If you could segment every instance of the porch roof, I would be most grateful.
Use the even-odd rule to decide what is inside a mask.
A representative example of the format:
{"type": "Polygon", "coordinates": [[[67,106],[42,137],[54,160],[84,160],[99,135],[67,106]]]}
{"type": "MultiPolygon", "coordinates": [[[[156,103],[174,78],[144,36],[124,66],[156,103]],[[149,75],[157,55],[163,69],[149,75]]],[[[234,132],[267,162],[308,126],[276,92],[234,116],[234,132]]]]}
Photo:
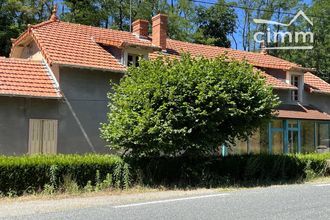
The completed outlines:
{"type": "Polygon", "coordinates": [[[313,106],[293,105],[291,104],[282,104],[276,109],[276,113],[278,118],[284,118],[291,119],[289,118],[296,119],[316,120],[323,120],[330,121],[330,115],[318,109],[313,106]]]}

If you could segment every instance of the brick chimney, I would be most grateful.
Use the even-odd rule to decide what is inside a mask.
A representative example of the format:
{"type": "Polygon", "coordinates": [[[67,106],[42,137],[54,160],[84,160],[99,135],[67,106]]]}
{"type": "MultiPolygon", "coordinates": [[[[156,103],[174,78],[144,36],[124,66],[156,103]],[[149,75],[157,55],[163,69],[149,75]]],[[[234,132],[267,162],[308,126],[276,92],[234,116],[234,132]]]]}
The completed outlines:
{"type": "Polygon", "coordinates": [[[135,21],[132,24],[132,28],[134,35],[135,33],[138,37],[147,38],[148,36],[148,28],[149,22],[147,20],[143,20],[139,19],[135,21]]]}
{"type": "Polygon", "coordinates": [[[152,18],[152,44],[156,46],[159,46],[162,50],[166,50],[167,29],[168,18],[167,15],[162,14],[158,14],[152,18]]]}

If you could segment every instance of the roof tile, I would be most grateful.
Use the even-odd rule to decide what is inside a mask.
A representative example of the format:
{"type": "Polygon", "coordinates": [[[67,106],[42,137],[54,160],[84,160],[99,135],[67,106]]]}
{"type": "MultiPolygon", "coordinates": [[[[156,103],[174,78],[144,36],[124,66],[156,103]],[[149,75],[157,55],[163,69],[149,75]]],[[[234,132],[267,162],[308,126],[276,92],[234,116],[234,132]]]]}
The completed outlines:
{"type": "Polygon", "coordinates": [[[34,61],[26,59],[0,58],[0,95],[21,96],[37,97],[48,98],[60,98],[61,96],[58,90],[55,86],[55,82],[53,80],[48,74],[46,66],[40,61],[34,61]]]}
{"type": "Polygon", "coordinates": [[[330,94],[330,84],[326,82],[320,78],[309,72],[304,74],[304,78],[305,88],[306,90],[312,93],[321,93],[330,94]]]}
{"type": "MultiPolygon", "coordinates": [[[[58,21],[52,21],[50,20],[36,25],[30,26],[28,30],[19,37],[14,44],[14,46],[31,33],[46,59],[50,64],[55,63],[92,68],[96,68],[122,72],[127,68],[118,61],[113,55],[99,45],[99,43],[118,47],[135,45],[143,48],[148,47],[155,51],[155,47],[150,38],[146,39],[142,39],[129,32],[101,28],[58,21]]],[[[300,69],[300,65],[266,54],[249,52],[213,46],[184,42],[176,40],[167,39],[167,53],[154,52],[150,54],[150,58],[156,58],[161,54],[173,58],[178,58],[183,52],[189,53],[193,56],[203,56],[207,58],[213,58],[221,55],[225,55],[232,59],[241,60],[245,60],[254,66],[260,68],[281,69],[285,71],[296,68],[300,69]]],[[[305,74],[306,88],[310,91],[315,92],[330,93],[330,85],[312,74],[305,74]]],[[[286,82],[264,73],[267,83],[278,89],[297,89],[290,85],[286,82]]],[[[21,71],[18,67],[10,66],[14,71],[21,71]]],[[[19,74],[24,74],[23,71],[19,74]]]]}

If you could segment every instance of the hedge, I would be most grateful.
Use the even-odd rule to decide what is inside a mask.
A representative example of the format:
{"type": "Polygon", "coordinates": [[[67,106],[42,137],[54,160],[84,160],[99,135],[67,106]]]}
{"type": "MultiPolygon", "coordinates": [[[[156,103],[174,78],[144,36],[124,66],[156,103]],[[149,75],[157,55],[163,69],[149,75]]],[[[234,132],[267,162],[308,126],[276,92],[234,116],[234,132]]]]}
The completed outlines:
{"type": "Polygon", "coordinates": [[[16,157],[12,156],[8,157],[4,156],[0,156],[0,193],[5,194],[12,192],[19,195],[25,192],[33,192],[42,190],[46,184],[51,184],[56,187],[58,187],[63,183],[63,179],[68,176],[77,183],[79,187],[84,187],[90,180],[92,184],[95,184],[97,171],[100,179],[104,179],[108,173],[110,174],[114,182],[119,188],[129,184],[129,169],[127,164],[119,157],[111,155],[55,155],[51,156],[43,155],[37,155],[35,156],[24,156],[16,157]]]}
{"type": "Polygon", "coordinates": [[[174,157],[142,158],[136,159],[128,157],[127,162],[135,169],[134,178],[139,180],[143,185],[194,186],[204,186],[208,187],[222,185],[242,184],[247,185],[301,182],[307,179],[325,175],[327,171],[327,166],[326,159],[330,159],[330,154],[311,154],[307,155],[234,155],[222,158],[216,157],[199,158],[183,157],[174,157]]]}
{"type": "Polygon", "coordinates": [[[133,184],[156,186],[160,185],[186,187],[193,186],[200,186],[209,187],[222,185],[243,184],[250,184],[254,185],[278,183],[300,182],[313,177],[325,175],[327,171],[327,165],[326,160],[330,158],[330,154],[286,155],[235,155],[221,158],[217,157],[194,158],[190,157],[127,158],[123,159],[119,157],[111,155],[103,155],[92,154],[88,155],[56,155],[52,156],[42,155],[13,157],[0,156],[0,194],[9,195],[13,192],[17,195],[25,193],[36,192],[44,190],[46,185],[50,185],[57,190],[63,185],[65,177],[69,176],[77,185],[81,189],[86,186],[97,185],[97,182],[111,177],[111,186],[122,188],[126,188],[133,184]]]}

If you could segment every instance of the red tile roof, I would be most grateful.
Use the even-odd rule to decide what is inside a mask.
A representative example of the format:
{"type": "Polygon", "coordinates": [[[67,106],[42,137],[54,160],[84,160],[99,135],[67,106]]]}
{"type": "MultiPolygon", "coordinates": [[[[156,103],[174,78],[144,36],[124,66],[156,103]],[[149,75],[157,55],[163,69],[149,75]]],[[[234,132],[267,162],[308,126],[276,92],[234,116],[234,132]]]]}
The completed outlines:
{"type": "Polygon", "coordinates": [[[266,83],[267,84],[275,89],[284,89],[293,90],[297,90],[298,88],[281,80],[282,79],[275,78],[275,77],[264,72],[262,72],[262,75],[265,77],[266,83]]]}
{"type": "Polygon", "coordinates": [[[56,89],[54,81],[49,74],[46,67],[42,62],[38,61],[33,61],[25,59],[0,58],[0,95],[21,96],[35,97],[50,98],[60,98],[61,96],[58,90],[56,89]]]}
{"type": "MultiPolygon", "coordinates": [[[[14,44],[18,44],[25,36],[31,34],[41,49],[48,62],[55,63],[77,65],[83,66],[109,69],[123,71],[126,69],[118,60],[99,46],[98,43],[120,47],[131,46],[135,46],[157,50],[159,48],[152,45],[151,39],[142,39],[129,32],[101,28],[83,25],[64,22],[55,20],[55,21],[50,20],[39,24],[30,26],[28,31],[19,38],[14,44]]],[[[171,56],[178,56],[183,52],[189,53],[194,56],[200,55],[211,58],[224,54],[231,58],[242,60],[244,59],[253,65],[259,67],[281,69],[287,70],[292,68],[299,67],[298,65],[276,57],[259,53],[255,53],[231,49],[184,42],[170,39],[167,39],[167,54],[171,56]]],[[[152,56],[158,56],[155,52],[152,56]]]]}
{"type": "Polygon", "coordinates": [[[320,120],[330,120],[330,115],[312,106],[293,105],[283,104],[276,109],[277,117],[280,118],[286,118],[301,119],[320,120]]]}
{"type": "MultiPolygon", "coordinates": [[[[203,56],[209,58],[214,58],[221,55],[225,55],[232,59],[241,60],[245,60],[251,64],[257,67],[270,68],[288,70],[292,68],[299,68],[300,66],[296,64],[273,56],[265,54],[236,50],[230,48],[226,48],[192,43],[184,42],[176,40],[167,39],[167,55],[177,57],[184,52],[185,53],[189,53],[193,56],[203,56]]],[[[158,54],[154,53],[154,56],[158,54]]]]}
{"type": "Polygon", "coordinates": [[[134,36],[127,37],[132,34],[125,32],[114,31],[107,29],[103,29],[82,25],[56,21],[55,22],[51,22],[41,25],[32,26],[31,29],[33,36],[42,52],[49,63],[55,63],[88,67],[91,68],[110,69],[114,71],[124,71],[126,68],[112,55],[99,46],[95,39],[95,37],[119,40],[123,39],[134,42],[134,36]]]}
{"type": "MultiPolygon", "coordinates": [[[[55,63],[90,68],[96,68],[122,72],[127,69],[115,56],[102,48],[99,44],[109,45],[121,48],[129,46],[140,47],[151,51],[160,49],[152,44],[151,38],[143,39],[139,38],[132,33],[83,25],[64,22],[55,19],[31,26],[13,43],[13,48],[24,40],[27,36],[31,36],[35,41],[49,64],[55,63]]],[[[193,56],[203,56],[210,58],[225,54],[230,58],[240,60],[245,60],[256,67],[262,68],[279,69],[286,71],[292,69],[297,69],[301,68],[299,65],[276,57],[265,54],[242,51],[231,49],[185,42],[169,39],[167,39],[167,49],[166,53],[162,53],[172,58],[176,58],[180,56],[182,52],[189,53],[193,56]]],[[[329,84],[320,83],[316,78],[308,75],[307,80],[311,79],[309,82],[309,88],[312,88],[314,92],[329,92],[329,84]]],[[[294,89],[296,88],[280,80],[265,73],[267,82],[275,88],[280,89],[294,89]]],[[[158,52],[150,53],[151,59],[161,55],[158,52]]]]}
{"type": "Polygon", "coordinates": [[[330,84],[326,82],[320,78],[309,72],[304,74],[304,78],[305,88],[306,90],[312,93],[319,93],[330,94],[330,84]]]}

